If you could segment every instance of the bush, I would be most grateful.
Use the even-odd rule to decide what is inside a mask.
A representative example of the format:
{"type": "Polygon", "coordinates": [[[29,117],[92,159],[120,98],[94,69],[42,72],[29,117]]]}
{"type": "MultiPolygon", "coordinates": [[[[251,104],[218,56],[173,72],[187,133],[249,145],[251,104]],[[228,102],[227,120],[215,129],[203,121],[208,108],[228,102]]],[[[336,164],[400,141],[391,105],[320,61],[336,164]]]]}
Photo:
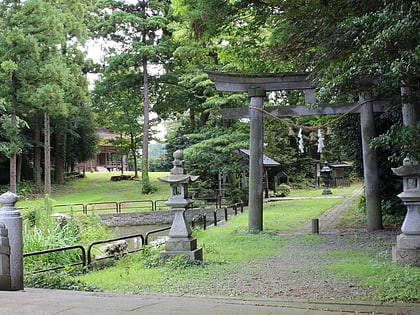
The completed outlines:
{"type": "MultiPolygon", "coordinates": [[[[93,241],[112,237],[105,226],[101,225],[99,218],[94,216],[88,217],[83,216],[77,217],[73,216],[63,219],[51,216],[51,201],[47,195],[42,206],[35,206],[23,215],[23,230],[24,252],[26,253],[49,249],[59,248],[79,244],[86,245],[93,241]]],[[[29,272],[41,269],[67,265],[81,261],[80,251],[76,250],[63,251],[40,255],[27,257],[25,259],[25,271],[29,272]]]]}
{"type": "Polygon", "coordinates": [[[37,288],[50,289],[73,290],[84,291],[102,291],[96,287],[82,282],[75,277],[78,273],[73,272],[70,270],[58,271],[60,272],[55,271],[26,275],[24,279],[25,287],[37,288]]]}
{"type": "Polygon", "coordinates": [[[279,192],[281,197],[285,197],[289,195],[291,191],[291,189],[289,185],[285,184],[280,184],[278,188],[279,192]]]}

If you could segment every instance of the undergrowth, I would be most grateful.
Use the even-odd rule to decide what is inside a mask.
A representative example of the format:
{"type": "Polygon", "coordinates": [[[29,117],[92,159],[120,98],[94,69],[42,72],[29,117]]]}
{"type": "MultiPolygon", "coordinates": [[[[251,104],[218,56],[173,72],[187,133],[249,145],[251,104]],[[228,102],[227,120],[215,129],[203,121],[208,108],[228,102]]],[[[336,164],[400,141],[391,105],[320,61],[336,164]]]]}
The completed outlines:
{"type": "Polygon", "coordinates": [[[366,252],[351,250],[342,250],[338,251],[333,251],[328,254],[338,259],[337,263],[328,267],[340,272],[343,277],[352,278],[364,285],[373,289],[374,299],[381,301],[406,302],[420,302],[420,268],[400,265],[387,262],[381,262],[374,258],[366,252]]]}

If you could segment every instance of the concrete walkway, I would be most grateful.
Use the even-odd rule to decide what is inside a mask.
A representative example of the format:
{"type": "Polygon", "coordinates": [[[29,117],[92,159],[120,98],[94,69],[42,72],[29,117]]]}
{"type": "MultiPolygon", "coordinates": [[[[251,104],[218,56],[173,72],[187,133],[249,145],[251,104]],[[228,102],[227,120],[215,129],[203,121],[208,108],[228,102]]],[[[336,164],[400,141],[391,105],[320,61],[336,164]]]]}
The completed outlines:
{"type": "Polygon", "coordinates": [[[83,292],[56,290],[27,289],[23,291],[6,291],[0,292],[0,315],[53,315],[57,314],[64,315],[108,315],[129,314],[200,315],[254,315],[269,314],[302,315],[375,314],[414,315],[420,315],[420,305],[412,304],[369,304],[328,301],[312,301],[260,299],[249,299],[245,300],[225,297],[210,297],[155,295],[137,295],[102,293],[83,292]]]}

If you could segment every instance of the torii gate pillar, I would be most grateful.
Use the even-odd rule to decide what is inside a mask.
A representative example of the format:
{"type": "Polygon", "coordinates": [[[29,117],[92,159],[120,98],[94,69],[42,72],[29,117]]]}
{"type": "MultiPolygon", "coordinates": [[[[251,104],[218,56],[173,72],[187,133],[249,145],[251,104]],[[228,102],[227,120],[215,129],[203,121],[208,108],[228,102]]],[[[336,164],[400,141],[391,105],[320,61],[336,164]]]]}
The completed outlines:
{"type": "Polygon", "coordinates": [[[263,111],[262,113],[264,98],[266,94],[265,90],[258,88],[248,90],[251,108],[250,111],[251,122],[250,127],[250,148],[249,171],[250,180],[249,185],[249,206],[248,227],[250,231],[263,231],[263,181],[258,179],[263,178],[263,111]]]}

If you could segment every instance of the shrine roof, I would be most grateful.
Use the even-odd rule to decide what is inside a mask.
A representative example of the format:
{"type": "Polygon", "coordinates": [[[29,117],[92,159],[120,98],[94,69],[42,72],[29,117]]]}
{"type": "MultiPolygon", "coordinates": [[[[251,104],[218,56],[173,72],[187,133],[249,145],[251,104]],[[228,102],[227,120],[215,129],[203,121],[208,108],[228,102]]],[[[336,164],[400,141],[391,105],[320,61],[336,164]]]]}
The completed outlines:
{"type": "MultiPolygon", "coordinates": [[[[265,155],[263,155],[263,166],[280,166],[280,163],[265,155]]],[[[239,151],[249,156],[250,154],[250,150],[248,149],[239,149],[239,151]]]]}

